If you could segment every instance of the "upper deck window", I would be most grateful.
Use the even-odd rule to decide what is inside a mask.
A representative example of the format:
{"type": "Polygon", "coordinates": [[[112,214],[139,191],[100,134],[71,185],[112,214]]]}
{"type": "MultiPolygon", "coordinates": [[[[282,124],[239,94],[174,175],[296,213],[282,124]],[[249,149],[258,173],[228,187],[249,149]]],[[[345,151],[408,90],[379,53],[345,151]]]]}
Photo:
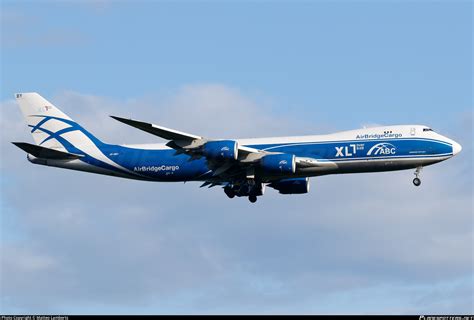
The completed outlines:
{"type": "Polygon", "coordinates": [[[423,132],[432,131],[434,130],[430,128],[423,128],[423,132]]]}

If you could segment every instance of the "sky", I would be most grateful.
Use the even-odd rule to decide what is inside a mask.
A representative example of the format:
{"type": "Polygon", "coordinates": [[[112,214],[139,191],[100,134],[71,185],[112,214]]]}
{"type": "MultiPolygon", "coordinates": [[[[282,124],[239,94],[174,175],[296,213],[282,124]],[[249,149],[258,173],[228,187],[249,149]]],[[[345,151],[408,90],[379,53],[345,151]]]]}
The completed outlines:
{"type": "Polygon", "coordinates": [[[0,313],[159,314],[294,314],[379,314],[474,313],[473,126],[472,1],[315,1],[311,2],[259,1],[222,2],[100,1],[0,1],[1,52],[0,91],[0,313]],[[245,199],[229,200],[219,188],[199,189],[199,183],[148,183],[38,166],[28,163],[23,152],[11,145],[11,141],[33,142],[13,97],[15,92],[37,91],[104,141],[115,143],[148,143],[162,140],[114,121],[109,115],[128,116],[204,136],[224,138],[317,134],[377,125],[424,124],[462,144],[464,150],[452,159],[423,169],[421,188],[412,187],[413,171],[312,177],[310,194],[284,196],[271,189],[253,206],[245,199]]]}

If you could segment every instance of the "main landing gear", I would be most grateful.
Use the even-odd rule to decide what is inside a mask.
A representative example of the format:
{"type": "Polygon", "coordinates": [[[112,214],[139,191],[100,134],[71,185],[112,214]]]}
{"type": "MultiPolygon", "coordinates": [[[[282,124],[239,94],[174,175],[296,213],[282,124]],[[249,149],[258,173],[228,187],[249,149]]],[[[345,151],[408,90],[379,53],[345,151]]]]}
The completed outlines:
{"type": "Polygon", "coordinates": [[[253,179],[249,179],[245,181],[240,181],[235,184],[230,184],[224,187],[224,191],[226,195],[230,198],[239,197],[248,197],[248,199],[251,203],[255,203],[257,201],[257,197],[263,195],[265,186],[262,182],[257,182],[253,179]]]}
{"type": "Polygon", "coordinates": [[[235,197],[235,192],[232,188],[226,187],[224,189],[225,194],[230,198],[231,198],[231,199],[235,197]]]}
{"type": "Polygon", "coordinates": [[[251,203],[255,203],[257,200],[257,196],[255,195],[251,195],[249,196],[249,200],[251,203]]]}
{"type": "Polygon", "coordinates": [[[419,186],[421,185],[421,178],[420,180],[419,176],[421,173],[422,167],[420,166],[421,167],[417,167],[414,174],[415,174],[415,178],[413,180],[413,184],[418,187],[419,186]]]}

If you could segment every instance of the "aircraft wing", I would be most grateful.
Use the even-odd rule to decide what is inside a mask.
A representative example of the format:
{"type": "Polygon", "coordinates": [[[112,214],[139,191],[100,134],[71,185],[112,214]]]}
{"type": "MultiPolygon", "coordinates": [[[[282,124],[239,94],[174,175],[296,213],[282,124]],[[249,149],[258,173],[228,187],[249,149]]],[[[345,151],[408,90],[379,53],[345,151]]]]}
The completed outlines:
{"type": "Polygon", "coordinates": [[[219,182],[235,179],[239,177],[250,177],[254,175],[255,166],[259,164],[263,158],[269,155],[276,155],[287,156],[285,163],[289,163],[291,171],[291,162],[293,162],[293,173],[296,167],[304,169],[311,168],[331,168],[335,163],[324,161],[320,159],[297,157],[279,152],[271,152],[240,145],[234,140],[216,140],[175,130],[149,123],[115,116],[110,116],[114,119],[131,126],[170,141],[166,145],[171,148],[176,150],[175,155],[186,154],[190,156],[189,161],[205,157],[209,167],[213,172],[212,176],[203,186],[208,184],[212,186],[221,184],[219,182]]]}
{"type": "Polygon", "coordinates": [[[119,117],[115,116],[110,116],[114,119],[131,126],[136,128],[147,132],[160,137],[167,140],[179,140],[190,141],[198,139],[203,139],[203,137],[198,136],[182,132],[164,127],[160,126],[150,123],[129,119],[119,117]]]}
{"type": "MultiPolygon", "coordinates": [[[[210,140],[200,136],[187,133],[168,128],[154,124],[131,119],[128,119],[115,116],[110,116],[114,119],[121,122],[136,128],[147,132],[167,140],[171,140],[166,145],[179,151],[196,149],[200,147],[210,140]]],[[[239,145],[238,147],[239,153],[245,155],[252,154],[263,154],[263,151],[248,147],[239,145]]],[[[250,158],[253,160],[257,160],[255,156],[250,158]]]]}

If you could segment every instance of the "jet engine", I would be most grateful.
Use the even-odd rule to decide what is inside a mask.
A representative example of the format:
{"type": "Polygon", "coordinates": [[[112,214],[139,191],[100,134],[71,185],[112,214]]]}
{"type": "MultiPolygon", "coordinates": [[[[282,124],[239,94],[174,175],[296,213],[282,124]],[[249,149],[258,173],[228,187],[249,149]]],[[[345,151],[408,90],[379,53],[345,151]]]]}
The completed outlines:
{"type": "Polygon", "coordinates": [[[296,167],[295,156],[291,154],[271,154],[263,157],[261,160],[260,164],[262,168],[266,173],[275,174],[291,174],[295,173],[296,167]]]}
{"type": "Polygon", "coordinates": [[[217,141],[212,141],[205,143],[202,149],[203,155],[207,157],[218,161],[231,160],[237,160],[238,156],[238,142],[231,140],[221,140],[217,141]]]}
{"type": "Polygon", "coordinates": [[[267,185],[277,190],[282,194],[301,194],[308,193],[310,185],[309,182],[309,177],[303,178],[296,178],[284,179],[273,182],[267,185]]]}

